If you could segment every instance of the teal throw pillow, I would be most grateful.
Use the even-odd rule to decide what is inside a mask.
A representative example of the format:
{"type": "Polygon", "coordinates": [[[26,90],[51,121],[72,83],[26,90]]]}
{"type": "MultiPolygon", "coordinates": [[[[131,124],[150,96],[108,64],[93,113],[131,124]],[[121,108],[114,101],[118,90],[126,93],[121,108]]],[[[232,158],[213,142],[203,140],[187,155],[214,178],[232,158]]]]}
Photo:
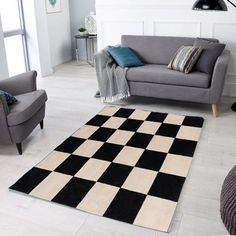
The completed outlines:
{"type": "Polygon", "coordinates": [[[144,65],[143,63],[134,52],[133,50],[127,47],[113,47],[109,48],[108,47],[107,51],[113,58],[119,66],[123,68],[128,67],[142,66],[144,65]]]}
{"type": "Polygon", "coordinates": [[[6,101],[8,105],[11,105],[17,102],[17,99],[12,95],[11,94],[4,91],[0,90],[0,94],[3,94],[5,97],[6,101]]]}

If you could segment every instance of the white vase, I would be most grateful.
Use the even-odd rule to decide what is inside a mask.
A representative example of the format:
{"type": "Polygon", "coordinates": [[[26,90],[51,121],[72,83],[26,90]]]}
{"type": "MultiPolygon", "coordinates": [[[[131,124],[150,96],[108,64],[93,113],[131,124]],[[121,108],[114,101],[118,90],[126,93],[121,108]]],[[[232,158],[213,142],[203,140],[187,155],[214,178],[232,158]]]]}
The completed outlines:
{"type": "Polygon", "coordinates": [[[79,35],[81,36],[85,36],[89,33],[87,31],[81,32],[79,30],[79,35]]]}
{"type": "Polygon", "coordinates": [[[88,34],[92,35],[96,35],[97,33],[97,27],[96,16],[94,12],[90,12],[90,15],[86,16],[85,19],[85,27],[87,30],[88,34]]]}

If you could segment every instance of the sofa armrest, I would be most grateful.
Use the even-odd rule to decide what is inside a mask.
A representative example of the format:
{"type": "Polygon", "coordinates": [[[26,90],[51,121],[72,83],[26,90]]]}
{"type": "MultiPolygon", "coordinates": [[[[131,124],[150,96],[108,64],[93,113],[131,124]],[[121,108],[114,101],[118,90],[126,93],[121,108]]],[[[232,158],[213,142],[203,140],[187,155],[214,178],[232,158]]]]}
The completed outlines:
{"type": "Polygon", "coordinates": [[[100,81],[99,78],[103,78],[104,74],[107,74],[106,69],[108,63],[111,59],[108,53],[107,54],[103,48],[102,50],[101,50],[95,54],[94,58],[95,60],[95,65],[96,73],[98,80],[97,78],[98,86],[100,81]]]}
{"type": "Polygon", "coordinates": [[[212,77],[210,92],[210,103],[212,104],[216,104],[220,100],[224,86],[225,79],[229,62],[230,58],[230,51],[228,50],[224,50],[223,52],[218,58],[215,65],[212,77]]]}
{"type": "Polygon", "coordinates": [[[106,68],[107,64],[111,59],[111,57],[109,53],[105,51],[107,50],[103,49],[99,51],[94,55],[95,65],[95,67],[98,71],[98,69],[100,70],[106,68]]]}
{"type": "Polygon", "coordinates": [[[0,90],[6,91],[7,92],[13,95],[17,95],[34,91],[36,90],[36,82],[37,72],[35,71],[31,71],[3,80],[0,81],[0,90]]]}

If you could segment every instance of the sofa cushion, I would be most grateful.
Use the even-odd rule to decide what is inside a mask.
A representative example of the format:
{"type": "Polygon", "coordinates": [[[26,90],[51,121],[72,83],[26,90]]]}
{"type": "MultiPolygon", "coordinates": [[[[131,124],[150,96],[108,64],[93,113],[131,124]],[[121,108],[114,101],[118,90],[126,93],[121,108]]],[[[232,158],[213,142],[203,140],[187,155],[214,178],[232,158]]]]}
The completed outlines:
{"type": "Polygon", "coordinates": [[[107,51],[113,58],[119,66],[123,68],[128,67],[138,66],[142,66],[144,65],[133,51],[132,49],[125,47],[109,47],[107,50],[107,51]]]}
{"type": "Polygon", "coordinates": [[[23,123],[28,120],[44,105],[47,100],[47,96],[45,91],[43,90],[39,90],[23,94],[16,96],[16,98],[18,102],[9,107],[9,113],[7,117],[9,127],[10,126],[14,126],[23,123]]]}
{"type": "Polygon", "coordinates": [[[128,47],[133,49],[133,50],[144,63],[149,64],[160,64],[167,65],[175,54],[179,47],[184,46],[182,45],[189,46],[193,46],[194,40],[194,38],[178,37],[151,36],[141,36],[127,35],[123,35],[121,41],[122,48],[123,47],[128,47]]]}
{"type": "Polygon", "coordinates": [[[187,46],[183,46],[179,48],[176,54],[171,61],[168,66],[169,69],[175,70],[186,73],[186,74],[190,73],[193,67],[200,56],[200,55],[202,52],[203,48],[199,47],[187,46]]]}
{"type": "Polygon", "coordinates": [[[195,38],[194,46],[199,47],[203,47],[204,49],[195,67],[196,70],[204,73],[208,73],[211,74],[214,68],[215,63],[217,59],[222,53],[225,47],[225,44],[221,44],[219,43],[213,42],[207,39],[197,38],[196,40],[195,38]]]}
{"type": "MultiPolygon", "coordinates": [[[[181,37],[159,36],[127,35],[123,35],[121,39],[121,46],[124,47],[128,47],[133,49],[133,50],[144,63],[149,64],[156,64],[167,65],[170,61],[178,49],[180,47],[184,45],[187,46],[193,46],[195,38],[187,37],[181,37]]],[[[218,40],[214,39],[207,39],[214,42],[218,42],[218,40]]]]}
{"type": "Polygon", "coordinates": [[[142,82],[151,83],[162,84],[175,85],[192,87],[207,88],[209,87],[210,83],[211,76],[208,74],[195,71],[191,73],[187,74],[185,74],[181,72],[168,69],[166,65],[161,65],[147,64],[147,65],[140,67],[129,68],[127,72],[127,79],[128,81],[137,82],[142,82]]]}

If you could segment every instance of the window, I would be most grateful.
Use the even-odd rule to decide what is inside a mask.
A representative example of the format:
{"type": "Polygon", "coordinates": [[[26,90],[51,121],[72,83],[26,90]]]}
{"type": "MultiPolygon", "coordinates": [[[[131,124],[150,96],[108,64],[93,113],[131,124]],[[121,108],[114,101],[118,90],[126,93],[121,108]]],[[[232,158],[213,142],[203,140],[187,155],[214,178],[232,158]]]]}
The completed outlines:
{"type": "Polygon", "coordinates": [[[23,10],[22,0],[10,0],[4,1],[0,0],[0,9],[2,24],[4,35],[5,46],[8,65],[9,75],[12,76],[29,70],[29,66],[27,49],[25,29],[23,10]]]}

